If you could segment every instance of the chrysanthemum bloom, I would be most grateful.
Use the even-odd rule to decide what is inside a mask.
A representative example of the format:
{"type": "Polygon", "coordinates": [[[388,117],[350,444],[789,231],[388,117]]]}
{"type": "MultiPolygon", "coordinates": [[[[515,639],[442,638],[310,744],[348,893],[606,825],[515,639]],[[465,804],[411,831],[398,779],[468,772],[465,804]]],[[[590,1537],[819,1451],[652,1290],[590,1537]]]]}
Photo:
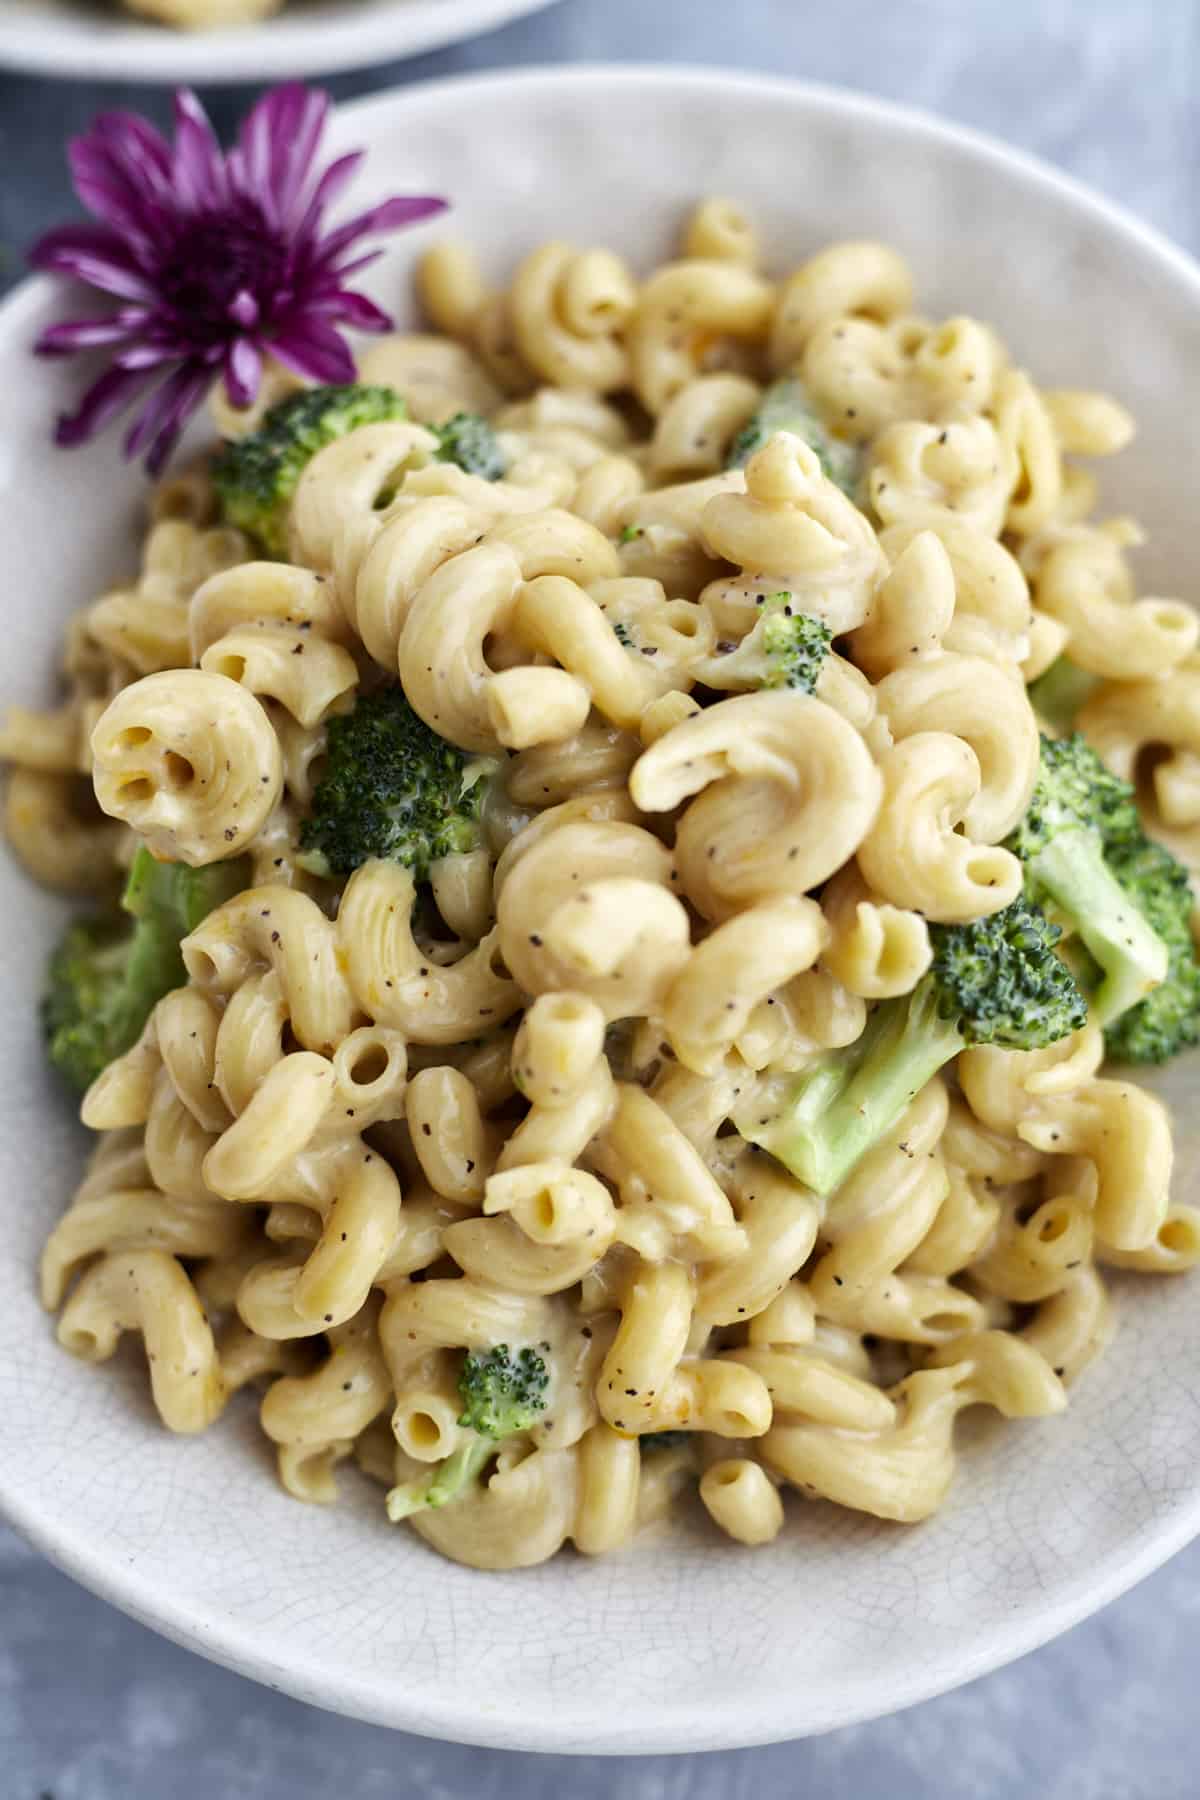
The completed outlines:
{"type": "Polygon", "coordinates": [[[106,113],[69,146],[75,192],[97,223],[63,226],[44,234],[29,255],[34,267],[76,278],[120,301],[108,315],[51,325],[35,345],[39,355],[56,355],[112,347],[111,365],[87,390],[76,412],[59,418],[55,441],[64,446],[80,445],[138,402],[124,445],[126,456],[145,454],[149,472],[159,473],[188,419],[220,376],[235,407],[252,403],[267,353],[295,372],[321,383],[353,381],[354,361],[339,328],[384,331],[392,321],[372,302],[345,283],[382,252],[360,253],[363,238],[393,230],[443,210],[445,201],[427,196],[396,196],[323,233],[323,214],[345,189],[364,153],[345,154],[320,173],[314,164],[329,108],[328,95],[291,83],[271,91],[247,114],[234,149],[223,155],[205,111],[192,91],[177,91],[173,145],[141,116],[106,113]]]}

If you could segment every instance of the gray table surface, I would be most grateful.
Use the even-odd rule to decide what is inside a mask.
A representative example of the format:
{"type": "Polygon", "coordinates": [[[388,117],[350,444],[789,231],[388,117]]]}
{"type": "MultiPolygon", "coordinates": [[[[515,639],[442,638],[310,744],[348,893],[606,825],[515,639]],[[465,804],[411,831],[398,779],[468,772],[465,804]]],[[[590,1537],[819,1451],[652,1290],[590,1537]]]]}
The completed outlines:
{"type": "MultiPolygon", "coordinates": [[[[333,1718],[252,1685],[160,1640],[78,1588],[0,1528],[0,1800],[419,1800],[791,1800],[951,1800],[1193,1800],[1200,1790],[1195,1758],[1196,1679],[1200,1668],[1200,1543],[1097,1618],[1015,1666],[890,1720],[776,1748],[709,1756],[591,1761],[511,1755],[432,1743],[333,1718]]],[[[677,60],[761,69],[861,88],[933,109],[1021,144],[1094,184],[1194,251],[1200,250],[1200,0],[838,0],[567,0],[551,11],[453,50],[332,81],[339,97],[471,69],[579,59],[677,60]]],[[[39,228],[70,209],[61,143],[103,106],[165,107],[162,92],[0,77],[0,287],[18,275],[22,248],[39,228]]],[[[219,124],[228,130],[247,100],[242,90],[206,94],[219,124]]]]}

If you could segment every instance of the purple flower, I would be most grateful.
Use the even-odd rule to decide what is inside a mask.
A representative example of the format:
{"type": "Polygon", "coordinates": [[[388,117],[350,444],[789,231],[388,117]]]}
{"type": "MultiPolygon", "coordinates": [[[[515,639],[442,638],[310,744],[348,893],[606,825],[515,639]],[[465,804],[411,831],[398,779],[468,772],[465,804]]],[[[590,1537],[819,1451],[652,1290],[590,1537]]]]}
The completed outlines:
{"type": "Polygon", "coordinates": [[[48,356],[111,347],[111,365],[89,388],[75,413],[59,417],[55,440],[64,447],[84,443],[137,402],[138,410],[123,442],[126,456],[146,455],[147,469],[159,473],[188,419],[220,376],[234,405],[247,406],[256,397],[265,354],[317,383],[353,381],[354,362],[339,327],[378,332],[391,326],[387,314],[345,283],[381,253],[360,254],[361,240],[421,220],[444,209],[444,200],[422,196],[393,197],[325,232],[322,215],[345,190],[364,153],[346,154],[319,172],[315,160],[330,105],[327,94],[288,83],[257,101],[241,126],[236,147],[223,155],[202,104],[190,90],[176,91],[174,144],[135,113],[106,113],[70,145],[69,157],[76,193],[96,223],[63,226],[44,234],[29,255],[34,267],[72,277],[117,298],[118,306],[103,316],[62,322],[43,331],[35,351],[48,356]]]}

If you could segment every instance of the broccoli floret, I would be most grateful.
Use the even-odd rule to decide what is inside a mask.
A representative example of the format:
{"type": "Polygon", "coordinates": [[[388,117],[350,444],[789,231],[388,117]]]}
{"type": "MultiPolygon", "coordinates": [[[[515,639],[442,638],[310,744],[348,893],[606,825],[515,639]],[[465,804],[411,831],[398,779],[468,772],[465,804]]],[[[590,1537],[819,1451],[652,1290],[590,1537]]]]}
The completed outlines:
{"type": "Polygon", "coordinates": [[[1061,656],[1029,686],[1028,697],[1040,719],[1056,734],[1065,735],[1072,731],[1075,717],[1099,682],[1099,678],[1084,671],[1065,656],[1061,656]]]}
{"type": "Polygon", "coordinates": [[[163,995],[187,981],[179,945],[210,911],[245,885],[246,864],[224,862],[201,868],[158,861],[143,847],[133,860],[120,909],[72,924],[50,959],[41,1015],[49,1060],[72,1087],[84,1092],[103,1069],[135,1043],[154,1005],[163,995]]]}
{"type": "Polygon", "coordinates": [[[747,424],[732,441],[726,459],[727,469],[740,468],[779,431],[789,431],[800,437],[815,453],[827,478],[852,498],[858,482],[860,457],[856,448],[833,437],[815,414],[803,385],[793,377],[786,377],[768,388],[758,408],[747,424]]]}
{"type": "Polygon", "coordinates": [[[389,1519],[396,1522],[424,1509],[441,1507],[455,1498],[479,1476],[503,1439],[531,1429],[545,1409],[550,1376],[543,1355],[550,1347],[544,1343],[535,1348],[528,1346],[513,1351],[504,1343],[483,1354],[467,1353],[457,1382],[464,1409],[457,1423],[475,1435],[467,1444],[432,1467],[428,1476],[392,1487],[386,1501],[389,1519]]]}
{"type": "Polygon", "coordinates": [[[1114,1060],[1137,1063],[1161,1063],[1200,1041],[1200,971],[1190,925],[1193,900],[1187,871],[1165,847],[1145,837],[1136,843],[1117,846],[1107,858],[1113,874],[1159,938],[1167,945],[1169,959],[1165,979],[1146,997],[1115,1020],[1105,1031],[1108,1053],[1114,1060]]]}
{"type": "Polygon", "coordinates": [[[879,1003],[859,1040],[846,1050],[822,1056],[790,1087],[780,1111],[765,1113],[761,1101],[751,1100],[735,1120],[743,1137],[765,1148],[818,1194],[826,1196],[838,1188],[864,1153],[891,1128],[936,1071],[967,1045],[990,1044],[1019,1049],[1044,1048],[1086,1023],[1087,1007],[1071,973],[1054,951],[1061,932],[1021,897],[997,914],[965,925],[932,925],[933,964],[909,996],[879,1003]]]}
{"type": "Polygon", "coordinates": [[[385,386],[329,385],[305,389],[286,398],[267,411],[258,430],[224,446],[213,464],[213,481],[226,520],[254,537],[271,556],[286,557],[288,512],[301,474],[310,458],[332,441],[364,425],[405,418],[407,406],[402,396],[385,386]]]}
{"type": "Polygon", "coordinates": [[[1111,775],[1080,734],[1064,738],[1042,737],[1039,772],[1027,813],[1006,842],[1025,866],[1027,894],[1070,926],[1103,972],[1091,1002],[1099,1022],[1107,1027],[1166,978],[1169,949],[1116,877],[1108,860],[1115,852],[1141,844],[1144,836],[1130,785],[1111,775]]]}
{"type": "Polygon", "coordinates": [[[427,880],[432,861],[476,848],[480,840],[480,810],[495,764],[487,758],[471,757],[437,735],[412,709],[398,685],[361,698],[351,712],[330,719],[326,730],[327,761],[313,798],[311,814],[301,825],[302,864],[313,873],[347,875],[367,861],[377,858],[395,861],[411,869],[417,882],[427,880]]]}
{"type": "MultiPolygon", "coordinates": [[[[544,1408],[549,1377],[544,1360],[538,1349],[526,1346],[514,1352],[504,1343],[483,1354],[467,1354],[457,1385],[465,1407],[458,1424],[494,1439],[529,1429],[544,1408]]],[[[549,1350],[544,1343],[539,1349],[549,1350]]]]}
{"type": "Polygon", "coordinates": [[[794,609],[791,593],[784,591],[765,598],[755,625],[738,646],[727,654],[706,658],[695,664],[692,672],[698,681],[718,688],[735,687],[774,689],[787,688],[813,694],[832,641],[832,632],[821,619],[794,609]]]}
{"type": "Polygon", "coordinates": [[[83,1093],[106,1064],[137,1037],[127,1039],[120,1023],[112,1028],[113,996],[122,994],[129,947],[126,923],[115,909],[112,914],[79,921],[69,927],[50,958],[41,1009],[43,1034],[51,1064],[70,1086],[83,1093]]]}
{"type": "Polygon", "coordinates": [[[482,415],[460,412],[442,425],[433,428],[440,441],[437,460],[454,463],[466,472],[490,481],[500,479],[506,471],[507,462],[494,429],[482,415]]]}

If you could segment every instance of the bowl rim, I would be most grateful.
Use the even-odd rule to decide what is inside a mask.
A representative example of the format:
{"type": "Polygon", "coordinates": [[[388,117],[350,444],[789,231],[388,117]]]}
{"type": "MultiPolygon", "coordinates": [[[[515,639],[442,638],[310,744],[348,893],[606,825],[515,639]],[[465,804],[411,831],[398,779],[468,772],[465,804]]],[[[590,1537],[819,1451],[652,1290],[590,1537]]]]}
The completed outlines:
{"type": "Polygon", "coordinates": [[[241,84],[337,73],[408,58],[471,39],[559,2],[555,0],[394,0],[382,10],[314,21],[295,13],[281,21],[274,18],[208,32],[179,31],[132,14],[115,17],[113,30],[99,34],[85,15],[55,14],[53,27],[46,31],[44,14],[18,15],[11,23],[0,9],[0,68],[80,81],[111,77],[134,83],[210,81],[241,84]]]}
{"type": "MultiPolygon", "coordinates": [[[[285,1663],[258,1646],[253,1628],[178,1602],[131,1567],[95,1551],[82,1524],[48,1523],[34,1506],[11,1490],[0,1458],[0,1516],[68,1576],[130,1616],[188,1650],[307,1703],[370,1723],[446,1741],[554,1753],[579,1751],[578,1728],[548,1704],[542,1714],[527,1710],[518,1737],[490,1726],[469,1694],[424,1692],[416,1709],[382,1676],[349,1675],[301,1655],[285,1663]]],[[[1051,194],[1137,249],[1184,288],[1200,309],[1200,263],[1125,208],[1025,150],[918,108],[835,86],[687,64],[528,65],[393,87],[336,108],[351,123],[394,105],[399,97],[466,98],[504,86],[526,92],[611,85],[702,90],[792,100],[813,112],[878,123],[1021,179],[1051,194]]],[[[873,1700],[866,1685],[810,1729],[812,1734],[866,1722],[941,1695],[1029,1653],[1094,1614],[1149,1575],[1200,1533],[1200,1475],[1193,1490],[1131,1536],[1125,1549],[995,1630],[975,1648],[912,1673],[897,1665],[883,1695],[873,1700]]],[[[749,1696],[731,1690],[728,1704],[716,1720],[706,1704],[706,1749],[751,1747],[797,1737],[795,1723],[773,1699],[755,1709],[749,1696]]],[[[620,1737],[588,1732],[587,1754],[673,1754],[693,1748],[694,1704],[667,1706],[620,1737]]],[[[38,276],[22,281],[0,305],[0,340],[17,332],[53,290],[50,277],[38,276]]]]}

